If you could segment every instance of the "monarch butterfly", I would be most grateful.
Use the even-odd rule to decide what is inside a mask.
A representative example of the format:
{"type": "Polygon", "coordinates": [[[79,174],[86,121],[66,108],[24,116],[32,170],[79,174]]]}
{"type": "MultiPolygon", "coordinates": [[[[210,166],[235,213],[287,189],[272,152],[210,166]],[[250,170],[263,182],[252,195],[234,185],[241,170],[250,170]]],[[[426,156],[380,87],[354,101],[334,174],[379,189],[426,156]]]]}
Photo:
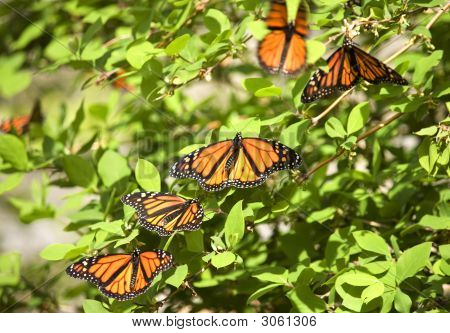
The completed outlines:
{"type": "Polygon", "coordinates": [[[123,196],[121,200],[125,204],[135,208],[138,215],[140,224],[145,228],[149,230],[155,231],[161,236],[168,236],[177,230],[188,230],[192,231],[200,228],[204,214],[203,207],[199,204],[198,199],[186,200],[178,196],[165,193],[151,192],[137,192],[123,196]]]}
{"type": "Polygon", "coordinates": [[[285,1],[273,0],[271,4],[271,8],[267,18],[265,20],[267,27],[270,31],[260,44],[258,50],[258,58],[262,67],[270,72],[274,73],[281,72],[285,74],[294,74],[300,71],[305,64],[306,60],[306,46],[304,38],[308,35],[308,27],[305,10],[300,4],[295,21],[292,23],[288,22],[287,10],[285,1]]]}
{"type": "Polygon", "coordinates": [[[147,252],[142,252],[137,248],[130,254],[110,254],[84,258],[77,262],[70,265],[66,270],[67,274],[72,277],[87,280],[96,285],[101,292],[108,297],[123,301],[130,299],[145,292],[148,288],[153,280],[159,273],[169,269],[173,264],[173,259],[171,254],[165,251],[158,249],[147,252]]]}
{"type": "Polygon", "coordinates": [[[202,188],[208,191],[217,191],[232,186],[240,188],[254,187],[264,183],[269,175],[280,170],[299,168],[302,162],[301,157],[292,149],[274,140],[269,140],[257,138],[242,138],[241,133],[237,133],[236,137],[232,140],[221,141],[199,149],[181,158],[172,168],[170,172],[170,176],[178,178],[191,178],[199,181],[202,188]]]}
{"type": "Polygon", "coordinates": [[[361,78],[373,84],[378,84],[385,82],[401,85],[406,85],[409,83],[404,79],[394,70],[359,48],[354,44],[349,38],[345,37],[343,46],[334,52],[327,60],[329,72],[327,73],[320,69],[317,70],[309,81],[304,90],[301,99],[303,103],[308,103],[329,95],[338,90],[345,91],[356,85],[357,81],[361,78]]]}
{"type": "Polygon", "coordinates": [[[121,89],[127,91],[131,91],[133,90],[133,86],[126,83],[124,76],[127,72],[123,69],[119,68],[114,70],[107,72],[102,73],[96,81],[97,86],[98,85],[102,82],[106,80],[110,82],[112,82],[112,86],[118,89],[121,89]]]}
{"type": "Polygon", "coordinates": [[[0,125],[0,131],[4,133],[15,133],[18,135],[22,135],[28,131],[30,123],[36,123],[41,122],[43,118],[42,116],[40,103],[38,100],[34,105],[31,114],[27,115],[20,116],[14,117],[8,120],[3,121],[0,125]]]}

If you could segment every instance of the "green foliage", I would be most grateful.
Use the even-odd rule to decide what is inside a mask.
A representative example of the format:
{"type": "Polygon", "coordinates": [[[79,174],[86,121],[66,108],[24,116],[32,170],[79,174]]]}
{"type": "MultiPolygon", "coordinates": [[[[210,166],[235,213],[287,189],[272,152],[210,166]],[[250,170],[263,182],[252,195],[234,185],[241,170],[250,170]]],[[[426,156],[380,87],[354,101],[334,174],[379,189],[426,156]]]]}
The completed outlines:
{"type": "MultiPolygon", "coordinates": [[[[307,41],[307,68],[297,76],[284,77],[266,73],[257,65],[254,39],[261,40],[268,33],[263,21],[269,2],[250,0],[224,1],[85,1],[27,2],[12,0],[7,3],[29,19],[2,6],[0,36],[0,92],[1,118],[29,114],[36,100],[41,100],[44,122],[31,123],[26,134],[0,134],[1,247],[7,251],[0,255],[0,309],[7,311],[57,312],[71,310],[88,312],[156,312],[162,298],[165,311],[277,312],[446,312],[448,304],[443,286],[450,282],[450,247],[447,243],[450,227],[450,149],[448,15],[436,16],[446,1],[362,1],[362,6],[345,8],[342,1],[309,1],[311,36],[307,41]],[[204,192],[195,181],[169,178],[170,166],[181,156],[212,142],[233,138],[238,130],[245,135],[279,140],[301,154],[305,165],[298,173],[282,172],[272,175],[264,185],[250,189],[229,189],[212,193],[204,192]],[[358,84],[352,93],[332,105],[337,95],[305,105],[299,100],[304,87],[316,68],[326,68],[323,58],[341,45],[344,18],[361,34],[354,39],[362,48],[384,61],[384,55],[395,55],[387,62],[411,83],[407,86],[358,84]],[[131,301],[119,302],[103,297],[94,285],[59,274],[75,260],[98,253],[130,253],[136,246],[144,250],[163,248],[172,253],[176,266],[156,278],[147,292],[131,301]],[[175,233],[170,240],[141,228],[131,207],[122,205],[120,197],[137,190],[170,192],[188,198],[198,197],[206,213],[200,231],[175,233]],[[7,246],[25,243],[20,252],[7,246]],[[309,170],[307,181],[301,178],[309,170]]],[[[288,0],[289,16],[294,17],[299,0],[288,0]]]]}

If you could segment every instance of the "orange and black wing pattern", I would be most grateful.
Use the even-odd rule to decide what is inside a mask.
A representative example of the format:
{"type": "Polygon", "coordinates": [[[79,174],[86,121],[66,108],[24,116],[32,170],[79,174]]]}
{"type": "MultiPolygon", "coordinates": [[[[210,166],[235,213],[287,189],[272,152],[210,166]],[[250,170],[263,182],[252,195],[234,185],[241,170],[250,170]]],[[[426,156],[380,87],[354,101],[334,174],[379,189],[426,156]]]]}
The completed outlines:
{"type": "Polygon", "coordinates": [[[320,68],[315,72],[303,91],[301,99],[303,103],[308,103],[332,94],[338,90],[345,91],[355,86],[361,77],[372,84],[379,84],[384,82],[407,86],[408,82],[392,69],[356,46],[353,43],[349,38],[345,38],[343,46],[334,52],[327,60],[329,70],[327,73],[320,68]]]}
{"type": "Polygon", "coordinates": [[[231,186],[242,188],[246,188],[258,186],[265,182],[268,176],[277,171],[289,169],[298,169],[302,162],[301,157],[292,149],[274,140],[269,140],[257,138],[243,138],[239,132],[234,139],[222,141],[197,150],[180,159],[172,168],[170,172],[171,176],[177,178],[191,178],[197,180],[203,189],[207,191],[218,191],[231,186]]]}
{"type": "Polygon", "coordinates": [[[42,122],[43,117],[42,116],[40,103],[39,101],[35,103],[32,112],[28,115],[18,116],[4,121],[0,123],[0,131],[4,133],[14,133],[20,136],[26,133],[29,129],[30,123],[34,122],[35,123],[42,122]]]}
{"type": "Polygon", "coordinates": [[[85,258],[69,266],[66,271],[69,276],[89,281],[98,287],[101,292],[108,297],[123,301],[131,299],[145,292],[148,288],[155,277],[160,273],[172,267],[173,263],[173,259],[171,254],[165,251],[157,249],[153,251],[144,252],[137,249],[130,254],[117,254],[103,255],[85,258]]]}
{"type": "Polygon", "coordinates": [[[155,231],[161,236],[170,236],[174,231],[183,230],[193,231],[199,229],[203,220],[204,212],[202,207],[197,199],[187,200],[175,195],[165,193],[153,192],[135,192],[137,193],[128,194],[122,197],[122,202],[127,205],[131,206],[135,209],[139,219],[139,223],[148,230],[155,231]]]}
{"type": "Polygon", "coordinates": [[[406,80],[399,74],[394,70],[374,57],[355,46],[353,46],[353,50],[355,59],[360,76],[365,80],[372,84],[389,83],[400,85],[408,85],[408,81],[406,80]]]}
{"type": "Polygon", "coordinates": [[[295,21],[292,23],[288,22],[287,8],[285,1],[272,1],[270,12],[265,20],[267,27],[270,31],[261,42],[258,49],[258,58],[260,63],[263,68],[272,73],[294,74],[299,72],[304,66],[306,62],[306,44],[304,39],[309,33],[305,8],[300,5],[295,21]]]}
{"type": "Polygon", "coordinates": [[[327,73],[321,69],[319,69],[315,72],[303,91],[302,97],[301,99],[303,103],[307,103],[312,102],[320,98],[333,94],[335,91],[340,90],[344,91],[350,89],[358,82],[359,76],[359,72],[352,59],[352,54],[346,49],[347,43],[352,43],[346,39],[343,46],[334,52],[327,60],[329,70],[327,73]]]}

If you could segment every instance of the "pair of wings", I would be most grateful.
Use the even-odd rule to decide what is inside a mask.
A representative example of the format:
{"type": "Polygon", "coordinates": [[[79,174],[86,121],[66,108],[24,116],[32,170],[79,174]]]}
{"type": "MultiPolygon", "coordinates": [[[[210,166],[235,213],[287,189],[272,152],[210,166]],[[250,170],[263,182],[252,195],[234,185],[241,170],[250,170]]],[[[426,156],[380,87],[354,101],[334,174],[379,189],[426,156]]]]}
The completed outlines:
{"type": "Polygon", "coordinates": [[[288,22],[288,15],[285,1],[272,1],[271,8],[269,13],[265,21],[267,27],[270,31],[261,42],[258,49],[258,58],[261,66],[270,72],[274,73],[281,72],[285,74],[294,74],[300,71],[306,62],[306,44],[304,39],[308,34],[308,27],[305,9],[300,5],[294,23],[288,22]]]}
{"type": "Polygon", "coordinates": [[[353,44],[350,39],[345,38],[343,46],[334,52],[327,60],[329,69],[328,73],[320,69],[315,72],[303,91],[301,99],[303,103],[308,103],[329,95],[338,90],[344,91],[353,87],[361,78],[373,84],[379,84],[384,82],[407,86],[408,82],[400,76],[401,75],[374,57],[365,52],[353,44]]]}
{"type": "Polygon", "coordinates": [[[142,226],[148,230],[155,231],[161,236],[170,236],[174,231],[183,230],[193,231],[199,229],[204,215],[204,211],[197,199],[190,200],[186,200],[178,196],[165,193],[151,192],[135,192],[137,193],[128,194],[122,197],[122,202],[134,208],[138,214],[139,222],[142,226]]]}
{"type": "Polygon", "coordinates": [[[15,133],[18,135],[22,135],[28,131],[30,123],[35,122],[41,122],[43,118],[41,112],[40,102],[38,100],[34,105],[31,114],[27,115],[20,116],[14,117],[8,120],[6,120],[0,123],[0,131],[4,133],[15,133]]]}
{"type": "Polygon", "coordinates": [[[130,299],[145,292],[148,288],[155,277],[160,273],[172,267],[173,263],[173,259],[171,254],[162,250],[157,249],[149,252],[141,252],[137,250],[130,254],[113,254],[84,258],[68,267],[66,271],[69,276],[89,281],[98,287],[101,292],[108,297],[123,301],[130,299]]]}
{"type": "Polygon", "coordinates": [[[232,140],[221,141],[199,149],[181,158],[172,168],[169,175],[176,178],[191,178],[197,180],[203,189],[207,191],[217,191],[232,186],[240,188],[245,188],[257,186],[265,182],[268,176],[276,171],[290,169],[298,169],[302,162],[301,157],[292,149],[276,141],[257,138],[242,138],[239,132],[236,137],[232,140]]]}

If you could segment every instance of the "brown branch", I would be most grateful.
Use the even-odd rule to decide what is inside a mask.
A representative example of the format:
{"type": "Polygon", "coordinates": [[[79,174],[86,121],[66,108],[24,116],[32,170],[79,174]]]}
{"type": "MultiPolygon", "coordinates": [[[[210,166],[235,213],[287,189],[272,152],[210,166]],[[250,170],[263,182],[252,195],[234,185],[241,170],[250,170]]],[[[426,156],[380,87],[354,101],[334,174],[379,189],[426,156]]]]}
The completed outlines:
{"type": "Polygon", "coordinates": [[[181,285],[162,300],[157,303],[157,305],[158,309],[165,304],[168,300],[181,291],[187,288],[187,289],[191,290],[192,294],[195,296],[197,295],[195,291],[190,284],[194,278],[201,274],[208,269],[211,265],[211,261],[209,261],[202,269],[195,273],[185,279],[181,285]]]}
{"type": "MultiPolygon", "coordinates": [[[[396,113],[391,117],[375,126],[364,133],[358,137],[356,143],[364,140],[382,128],[383,128],[394,121],[400,117],[404,115],[404,113],[396,113]]],[[[336,154],[325,160],[316,165],[307,172],[301,179],[300,183],[302,183],[318,170],[332,162],[342,156],[347,150],[341,148],[336,154]]]]}

